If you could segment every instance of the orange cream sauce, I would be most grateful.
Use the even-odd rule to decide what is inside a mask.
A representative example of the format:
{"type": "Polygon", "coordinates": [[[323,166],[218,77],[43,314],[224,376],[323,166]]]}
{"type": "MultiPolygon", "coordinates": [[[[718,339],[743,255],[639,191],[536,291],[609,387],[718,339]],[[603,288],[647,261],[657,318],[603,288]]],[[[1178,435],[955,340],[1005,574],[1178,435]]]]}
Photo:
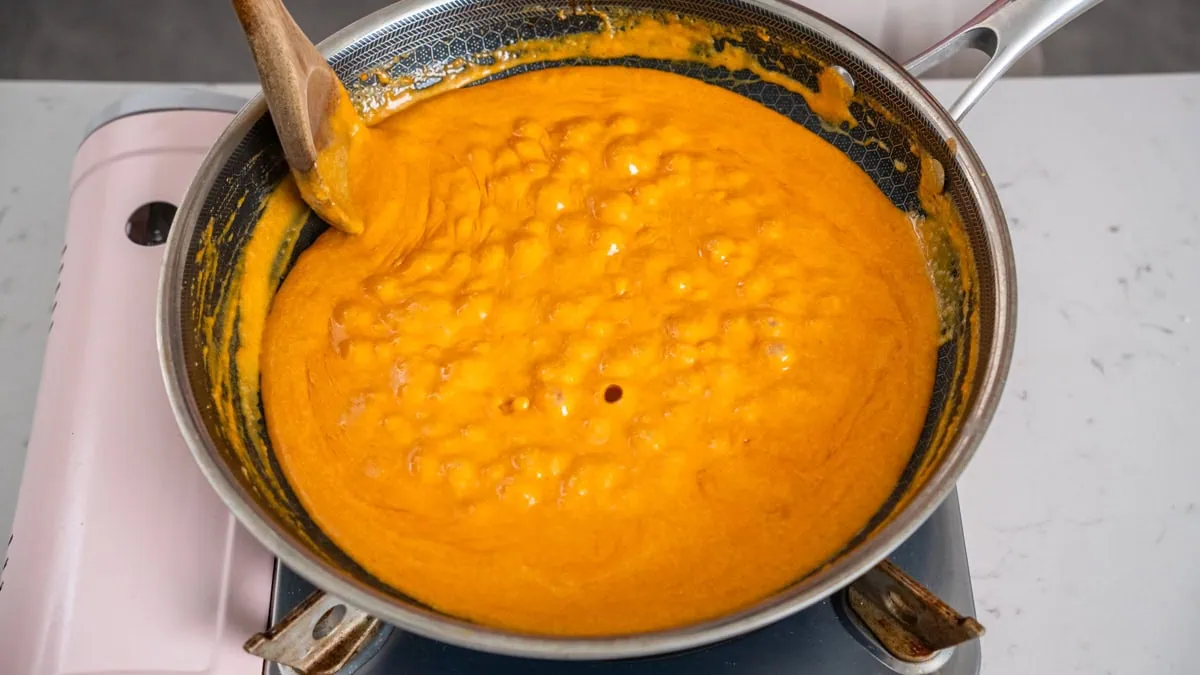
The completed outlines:
{"type": "Polygon", "coordinates": [[[331,229],[302,255],[274,298],[263,339],[262,393],[272,444],[292,486],[321,529],[364,568],[396,588],[443,611],[491,625],[542,634],[605,635],[674,627],[744,607],[818,567],[851,540],[889,496],[912,452],[930,399],[939,329],[935,292],[912,224],[843,153],[784,117],[724,89],[662,72],[614,67],[572,67],[540,71],[430,97],[357,134],[349,155],[352,200],[364,216],[364,232],[354,237],[331,229]]]}

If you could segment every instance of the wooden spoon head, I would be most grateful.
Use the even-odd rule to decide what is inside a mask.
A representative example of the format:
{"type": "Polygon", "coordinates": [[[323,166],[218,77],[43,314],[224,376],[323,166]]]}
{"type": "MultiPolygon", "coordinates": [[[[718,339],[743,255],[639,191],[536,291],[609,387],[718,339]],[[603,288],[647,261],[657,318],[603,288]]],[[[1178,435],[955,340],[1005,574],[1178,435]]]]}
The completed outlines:
{"type": "Polygon", "coordinates": [[[352,136],[363,127],[341,82],[325,60],[297,25],[280,0],[233,0],[233,5],[247,38],[260,78],[267,103],[287,161],[306,201],[329,224],[348,233],[362,232],[362,222],[355,214],[350,198],[347,156],[352,136]]]}

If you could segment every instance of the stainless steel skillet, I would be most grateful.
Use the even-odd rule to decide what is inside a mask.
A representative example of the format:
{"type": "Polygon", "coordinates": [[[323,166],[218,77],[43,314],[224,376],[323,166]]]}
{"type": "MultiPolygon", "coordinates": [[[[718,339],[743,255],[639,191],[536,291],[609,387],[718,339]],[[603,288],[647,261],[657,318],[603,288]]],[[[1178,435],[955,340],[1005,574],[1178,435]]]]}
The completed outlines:
{"type": "MultiPolygon", "coordinates": [[[[370,635],[380,621],[433,639],[490,652],[551,659],[617,659],[672,652],[724,640],[786,617],[849,586],[856,615],[894,655],[930,666],[956,642],[978,636],[979,626],[924,597],[896,569],[879,564],[939,506],[972,456],[996,408],[1008,370],[1015,334],[1015,273],[1011,242],[994,186],[957,122],[1024,51],[1100,0],[1000,0],[904,68],[835,23],[786,0],[654,0],[650,5],[616,0],[594,8],[663,10],[713,21],[739,33],[738,45],[759,56],[760,64],[811,85],[821,67],[837,65],[868,105],[852,106],[860,131],[832,133],[808,108],[802,97],[752,78],[722,78],[718,68],[628,57],[620,64],[667,69],[733,88],[822,135],[861,166],[899,208],[921,213],[920,180],[933,178],[957,215],[941,222],[931,213],[934,236],[966,243],[939,260],[941,292],[952,301],[925,431],[894,495],[857,537],[821,568],[743,611],[701,623],[653,633],[584,638],[519,634],[479,625],[434,610],[373,578],[330,542],[303,511],[273,456],[262,417],[256,380],[239,371],[239,359],[214,359],[213,354],[238,352],[241,337],[212,327],[244,325],[251,310],[236,302],[242,283],[277,284],[298,255],[326,226],[314,216],[296,224],[261,279],[246,279],[243,255],[266,197],[288,172],[262,97],[256,97],[239,113],[211,151],[183,201],[170,234],[160,289],[159,334],[162,366],[172,406],[199,466],[242,524],[287,565],[331,595],[317,598],[287,630],[251,641],[256,652],[274,660],[310,665],[315,654],[347,655],[346,646],[370,635]],[[945,110],[914,77],[966,47],[984,50],[993,58],[958,101],[945,110]],[[323,627],[333,628],[319,645],[312,644],[314,624],[328,611],[323,627]],[[801,56],[778,50],[788,42],[805,46],[801,56]],[[853,136],[868,129],[880,144],[853,136]],[[904,655],[905,643],[919,648],[904,655]]],[[[553,6],[531,6],[519,0],[405,0],[362,19],[319,46],[343,81],[352,87],[383,68],[393,79],[528,39],[598,29],[596,15],[553,6]]]]}

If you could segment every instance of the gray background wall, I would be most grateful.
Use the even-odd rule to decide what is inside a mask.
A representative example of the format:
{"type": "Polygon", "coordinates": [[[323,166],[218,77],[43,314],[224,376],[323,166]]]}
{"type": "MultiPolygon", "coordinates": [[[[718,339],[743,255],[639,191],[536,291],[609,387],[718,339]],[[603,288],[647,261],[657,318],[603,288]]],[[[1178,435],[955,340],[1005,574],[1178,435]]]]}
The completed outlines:
{"type": "MultiPolygon", "coordinates": [[[[0,0],[0,78],[73,79],[168,81],[248,81],[256,78],[228,0],[0,0]]],[[[1131,73],[1200,70],[1200,0],[1108,0],[1051,38],[1044,47],[1046,74],[1131,73]]],[[[386,4],[391,0],[286,0],[289,7],[309,36],[318,41],[350,22],[386,4]]]]}

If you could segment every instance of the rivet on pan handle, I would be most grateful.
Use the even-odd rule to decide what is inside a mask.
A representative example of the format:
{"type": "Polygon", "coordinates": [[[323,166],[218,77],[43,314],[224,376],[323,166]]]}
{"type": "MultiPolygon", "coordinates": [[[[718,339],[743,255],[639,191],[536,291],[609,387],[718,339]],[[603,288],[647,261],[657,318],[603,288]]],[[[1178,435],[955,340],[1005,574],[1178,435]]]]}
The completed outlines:
{"type": "Polygon", "coordinates": [[[289,667],[300,675],[344,675],[357,669],[354,662],[373,644],[386,626],[383,622],[325,593],[318,591],[310,595],[267,631],[254,635],[243,645],[246,652],[265,660],[289,667]]]}
{"type": "Polygon", "coordinates": [[[850,622],[885,650],[886,655],[873,650],[878,658],[896,672],[911,675],[936,672],[948,661],[952,647],[982,637],[985,629],[975,618],[963,616],[889,561],[884,561],[847,587],[844,597],[850,622]]]}

